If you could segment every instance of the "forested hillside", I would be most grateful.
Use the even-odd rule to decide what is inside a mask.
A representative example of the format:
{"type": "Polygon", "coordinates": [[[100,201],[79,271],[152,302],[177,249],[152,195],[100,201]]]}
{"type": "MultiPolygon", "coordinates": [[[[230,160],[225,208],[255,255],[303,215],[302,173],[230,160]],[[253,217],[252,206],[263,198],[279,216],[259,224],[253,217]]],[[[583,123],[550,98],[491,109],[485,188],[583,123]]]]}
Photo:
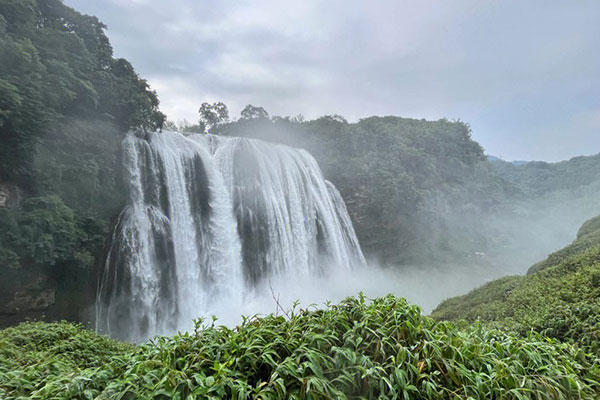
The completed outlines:
{"type": "Polygon", "coordinates": [[[111,46],[104,32],[106,27],[95,17],[82,15],[57,0],[0,0],[0,229],[0,314],[9,320],[12,314],[19,318],[29,311],[47,311],[50,305],[57,304],[63,318],[70,309],[72,318],[79,318],[81,304],[89,304],[94,291],[92,285],[94,260],[100,256],[111,221],[122,208],[124,191],[120,179],[120,141],[127,130],[133,128],[158,129],[166,118],[158,109],[158,98],[127,60],[113,58],[111,46]]]}
{"type": "Polygon", "coordinates": [[[523,164],[519,163],[515,164],[498,159],[492,159],[491,164],[492,168],[496,175],[518,187],[522,191],[530,195],[543,195],[560,190],[572,191],[600,180],[600,154],[592,156],[581,156],[555,163],[539,161],[528,162],[523,164]]]}
{"type": "Polygon", "coordinates": [[[352,124],[339,116],[325,116],[312,121],[277,117],[269,118],[266,113],[259,118],[246,118],[216,127],[219,134],[258,138],[304,148],[313,154],[327,177],[340,191],[346,203],[362,246],[367,255],[385,264],[425,264],[445,262],[466,262],[475,255],[487,255],[476,261],[495,265],[507,263],[509,252],[517,259],[531,246],[541,247],[538,257],[554,249],[555,243],[564,243],[584,220],[600,212],[600,156],[575,158],[561,163],[530,163],[516,166],[500,160],[489,162],[479,144],[472,139],[469,125],[463,122],[446,120],[430,121],[396,117],[369,117],[352,124]]]}
{"type": "Polygon", "coordinates": [[[470,321],[479,320],[488,325],[514,331],[524,335],[532,329],[546,336],[575,343],[600,357],[600,217],[596,217],[582,225],[575,241],[570,245],[559,251],[550,255],[547,259],[533,266],[528,275],[522,276],[509,276],[489,283],[465,295],[444,301],[432,314],[435,319],[456,321],[462,319],[470,321]]]}
{"type": "Polygon", "coordinates": [[[472,140],[468,124],[446,120],[430,121],[393,117],[370,117],[351,124],[338,116],[326,116],[316,120],[304,122],[287,119],[266,119],[242,120],[219,127],[219,134],[253,137],[287,144],[307,149],[316,158],[325,174],[342,193],[364,251],[385,263],[404,263],[432,256],[476,251],[480,246],[470,243],[465,245],[464,237],[475,237],[472,231],[477,228],[477,223],[465,224],[465,231],[451,233],[452,229],[445,218],[449,209],[472,222],[471,212],[488,212],[496,207],[502,199],[511,195],[513,188],[490,173],[489,165],[479,144],[472,140]]]}

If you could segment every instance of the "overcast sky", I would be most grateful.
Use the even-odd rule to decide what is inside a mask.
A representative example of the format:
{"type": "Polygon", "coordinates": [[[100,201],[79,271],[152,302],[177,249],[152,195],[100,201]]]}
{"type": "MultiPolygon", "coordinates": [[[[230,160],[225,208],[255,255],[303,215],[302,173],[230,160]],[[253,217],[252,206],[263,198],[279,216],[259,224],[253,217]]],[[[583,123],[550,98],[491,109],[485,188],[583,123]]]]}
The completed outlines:
{"type": "Polygon", "coordinates": [[[308,118],[329,114],[341,114],[351,121],[371,115],[388,115],[432,119],[460,119],[471,124],[474,138],[490,153],[511,160],[516,159],[556,161],[583,154],[600,153],[600,0],[561,1],[488,1],[474,0],[404,1],[298,0],[294,1],[108,0],[65,0],[67,4],[84,13],[98,16],[108,27],[108,34],[117,57],[126,57],[159,94],[162,109],[172,121],[196,120],[198,106],[205,101],[224,101],[229,107],[231,116],[237,115],[246,104],[261,105],[272,115],[303,115],[308,118]]]}

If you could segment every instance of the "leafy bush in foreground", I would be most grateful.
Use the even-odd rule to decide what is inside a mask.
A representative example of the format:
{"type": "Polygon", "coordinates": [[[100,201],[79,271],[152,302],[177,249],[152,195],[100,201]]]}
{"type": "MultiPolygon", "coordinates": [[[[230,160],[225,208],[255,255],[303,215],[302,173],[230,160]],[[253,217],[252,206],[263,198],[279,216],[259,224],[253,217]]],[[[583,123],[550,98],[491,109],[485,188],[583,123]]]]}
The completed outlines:
{"type": "Polygon", "coordinates": [[[344,399],[348,398],[419,399],[491,398],[498,399],[592,399],[600,396],[600,364],[575,347],[532,334],[525,338],[474,325],[461,329],[450,323],[438,323],[422,315],[417,307],[407,305],[405,300],[390,296],[377,299],[368,304],[362,296],[347,299],[338,305],[329,305],[323,310],[301,310],[290,313],[289,317],[270,315],[263,318],[250,318],[234,329],[214,325],[203,327],[198,323],[195,334],[181,334],[172,338],[160,337],[145,345],[133,347],[104,338],[72,324],[26,324],[0,332],[0,394],[10,398],[143,399],[249,399],[344,399]],[[31,331],[34,336],[28,341],[23,340],[31,331]]]}
{"type": "Polygon", "coordinates": [[[0,331],[0,399],[9,398],[35,398],[42,399],[56,397],[61,398],[88,398],[93,383],[91,379],[98,380],[98,385],[94,388],[101,389],[108,379],[114,378],[117,374],[107,375],[112,367],[104,368],[116,363],[116,358],[129,356],[135,348],[131,345],[100,336],[78,324],[64,322],[56,323],[29,322],[0,331]],[[49,395],[52,391],[56,395],[49,395]]]}

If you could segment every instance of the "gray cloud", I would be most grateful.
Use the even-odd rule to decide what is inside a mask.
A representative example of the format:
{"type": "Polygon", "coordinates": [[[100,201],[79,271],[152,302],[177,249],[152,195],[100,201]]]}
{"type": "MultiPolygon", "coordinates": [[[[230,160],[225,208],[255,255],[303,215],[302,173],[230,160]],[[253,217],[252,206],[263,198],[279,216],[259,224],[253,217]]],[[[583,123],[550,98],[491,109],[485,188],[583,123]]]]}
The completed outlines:
{"type": "Polygon", "coordinates": [[[308,117],[337,113],[352,120],[371,115],[397,115],[420,118],[459,118],[472,124],[474,138],[482,143],[488,152],[509,159],[534,159],[557,160],[580,154],[600,153],[600,23],[600,3],[593,0],[573,2],[551,1],[394,1],[367,2],[355,1],[324,1],[282,2],[274,0],[232,2],[129,0],[66,0],[67,4],[85,13],[96,15],[108,25],[108,33],[117,56],[127,57],[158,92],[163,110],[174,120],[195,120],[200,102],[223,100],[235,115],[248,103],[264,106],[273,115],[292,115],[301,113],[308,117]]]}

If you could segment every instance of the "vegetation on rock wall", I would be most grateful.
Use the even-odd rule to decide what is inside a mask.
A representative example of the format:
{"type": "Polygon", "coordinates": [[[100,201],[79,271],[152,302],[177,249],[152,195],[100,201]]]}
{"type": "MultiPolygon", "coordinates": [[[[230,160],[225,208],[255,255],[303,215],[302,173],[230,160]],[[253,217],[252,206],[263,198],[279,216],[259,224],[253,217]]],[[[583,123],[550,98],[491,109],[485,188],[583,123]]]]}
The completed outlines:
{"type": "Polygon", "coordinates": [[[234,329],[198,323],[195,333],[178,335],[172,338],[160,337],[145,345],[132,347],[99,336],[78,326],[65,323],[27,323],[0,332],[0,394],[7,398],[106,399],[162,398],[183,399],[283,399],[412,399],[496,398],[509,399],[596,399],[600,394],[600,363],[573,346],[532,334],[522,337],[484,328],[477,325],[461,328],[449,323],[438,323],[420,314],[420,309],[392,296],[376,299],[369,303],[361,296],[321,310],[295,310],[284,316],[271,315],[261,318],[250,318],[234,329]]]}
{"type": "Polygon", "coordinates": [[[0,251],[1,256],[0,263],[5,268],[19,268],[25,265],[35,264],[52,266],[63,261],[78,257],[89,258],[92,254],[79,252],[79,241],[83,237],[83,233],[72,210],[65,205],[60,198],[53,196],[26,199],[18,209],[0,209],[0,235],[5,246],[0,251]]]}
{"type": "Polygon", "coordinates": [[[0,54],[4,55],[0,67],[0,138],[3,144],[0,150],[0,179],[17,181],[31,177],[32,163],[37,154],[35,150],[36,140],[47,132],[59,129],[68,117],[89,118],[101,118],[114,121],[122,131],[133,127],[160,128],[165,118],[158,110],[158,99],[155,93],[149,90],[148,84],[137,76],[132,66],[125,59],[114,59],[109,41],[104,32],[105,26],[95,17],[83,15],[66,6],[59,0],[1,0],[0,5],[0,54]]]}
{"type": "MultiPolygon", "coordinates": [[[[26,282],[32,279],[63,284],[71,279],[69,296],[76,298],[91,288],[84,282],[93,275],[94,258],[101,256],[103,243],[111,220],[122,209],[124,192],[120,178],[120,142],[125,131],[134,128],[156,129],[162,127],[165,117],[158,109],[158,98],[145,81],[138,76],[128,61],[112,58],[112,49],[104,31],[106,27],[95,17],[83,15],[66,6],[59,0],[0,0],[0,172],[0,185],[19,188],[26,201],[5,203],[0,210],[0,273],[4,304],[13,304],[13,310],[2,306],[0,314],[25,312],[37,294],[15,295],[31,291],[26,282]]],[[[37,293],[41,290],[40,285],[35,285],[37,293]]],[[[44,291],[53,289],[44,286],[44,291]]]]}

